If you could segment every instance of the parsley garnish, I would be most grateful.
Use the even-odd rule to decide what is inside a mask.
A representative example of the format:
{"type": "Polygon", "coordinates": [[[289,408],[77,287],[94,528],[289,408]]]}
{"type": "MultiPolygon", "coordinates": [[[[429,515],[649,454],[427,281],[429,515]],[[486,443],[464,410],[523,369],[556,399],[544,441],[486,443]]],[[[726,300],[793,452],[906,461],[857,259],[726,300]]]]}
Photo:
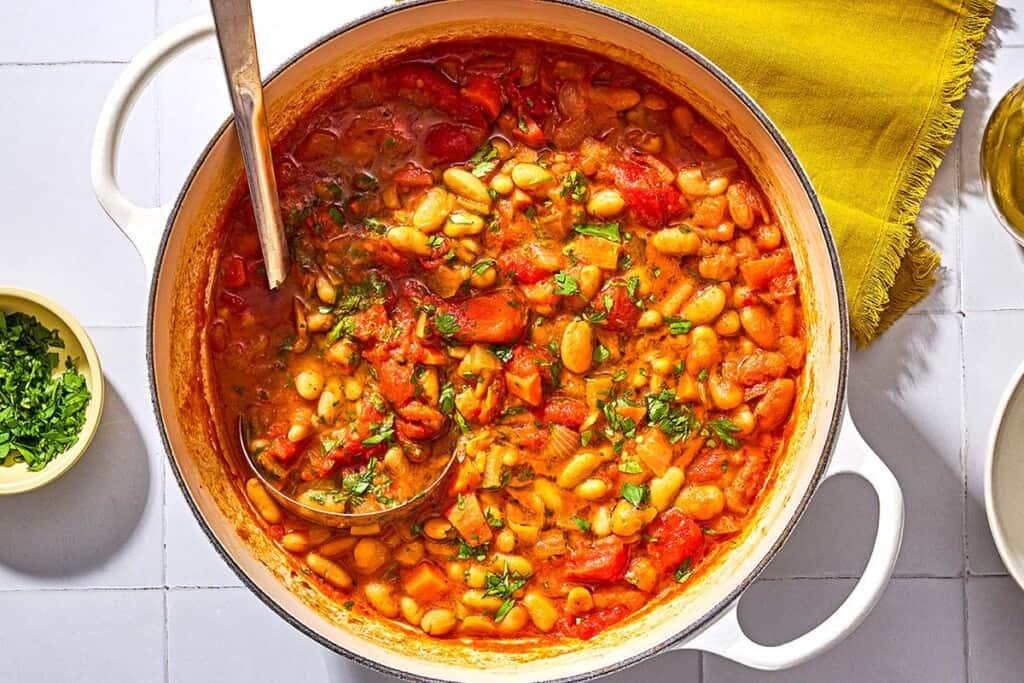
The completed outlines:
{"type": "Polygon", "coordinates": [[[495,168],[497,161],[498,151],[489,140],[470,158],[469,162],[472,166],[471,173],[478,178],[485,176],[495,168]]]}
{"type": "Polygon", "coordinates": [[[512,359],[513,353],[511,346],[498,346],[493,349],[495,354],[501,362],[505,363],[510,361],[512,359]]]}
{"type": "Polygon", "coordinates": [[[362,445],[369,446],[377,445],[392,441],[395,435],[394,422],[394,415],[389,413],[382,421],[371,426],[372,435],[362,440],[362,445]]]}
{"type": "Polygon", "coordinates": [[[434,325],[438,332],[444,336],[449,337],[457,333],[460,329],[457,320],[453,314],[444,311],[436,313],[434,320],[434,325]]]}
{"type": "Polygon", "coordinates": [[[488,572],[485,579],[486,583],[484,596],[495,596],[503,599],[504,601],[497,611],[494,618],[495,622],[500,622],[515,605],[514,594],[523,588],[529,579],[529,575],[525,576],[510,571],[507,562],[501,575],[488,572]]]}
{"type": "Polygon", "coordinates": [[[610,356],[610,352],[603,344],[599,344],[594,348],[593,355],[593,361],[596,363],[600,363],[606,361],[610,356]]]}
{"type": "MultiPolygon", "coordinates": [[[[741,431],[740,427],[727,418],[719,418],[721,419],[712,420],[705,423],[705,430],[709,430],[715,434],[717,438],[727,445],[732,448],[739,448],[740,442],[731,435],[741,431]]],[[[727,463],[723,463],[723,473],[727,467],[727,463]]]]}
{"type": "Polygon", "coordinates": [[[458,559],[468,560],[473,559],[479,562],[485,561],[489,550],[489,543],[482,543],[474,547],[470,545],[463,539],[459,537],[459,543],[456,555],[458,559]]]}
{"type": "Polygon", "coordinates": [[[620,463],[618,467],[620,472],[628,474],[639,474],[643,471],[642,467],[638,462],[631,460],[627,460],[620,463]]]}
{"type": "Polygon", "coordinates": [[[634,507],[639,508],[644,505],[649,496],[649,491],[646,485],[631,483],[633,482],[625,482],[621,485],[620,494],[623,499],[631,503],[634,507]]]}
{"type": "Polygon", "coordinates": [[[692,328],[693,324],[691,321],[678,318],[670,318],[666,320],[670,334],[676,336],[689,333],[692,328]]]}
{"type": "Polygon", "coordinates": [[[586,532],[591,531],[591,523],[588,521],[578,516],[573,516],[572,520],[581,531],[586,532]]]}
{"type": "Polygon", "coordinates": [[[573,226],[574,231],[582,235],[597,237],[616,242],[621,242],[621,236],[619,223],[598,224],[577,224],[573,226]]]}
{"type": "Polygon", "coordinates": [[[699,428],[699,423],[691,408],[687,405],[677,408],[672,404],[676,399],[675,394],[669,390],[665,390],[657,394],[648,394],[645,400],[647,409],[647,418],[650,424],[656,424],[664,434],[670,437],[670,442],[674,443],[687,439],[692,432],[699,428]]]}
{"type": "Polygon", "coordinates": [[[439,407],[441,411],[446,414],[450,414],[453,412],[455,404],[455,397],[453,384],[449,381],[444,383],[440,391],[439,398],[439,407]]]}
{"type": "Polygon", "coordinates": [[[560,197],[570,196],[574,201],[582,201],[586,194],[586,190],[588,183],[586,176],[581,172],[574,169],[564,176],[560,190],[560,197]]]}
{"type": "Polygon", "coordinates": [[[579,288],[578,281],[574,278],[562,272],[558,272],[553,277],[556,286],[553,293],[564,296],[570,296],[579,294],[579,288]]]}
{"type": "Polygon", "coordinates": [[[677,583],[684,583],[691,573],[692,560],[688,557],[680,566],[674,573],[674,578],[677,583]]]}
{"type": "Polygon", "coordinates": [[[70,357],[65,360],[65,369],[60,375],[53,375],[58,366],[58,354],[49,349],[65,348],[58,331],[46,328],[35,318],[19,312],[7,313],[0,312],[0,464],[13,452],[15,461],[25,461],[30,471],[38,471],[74,444],[85,421],[85,410],[92,398],[84,380],[70,357]]]}

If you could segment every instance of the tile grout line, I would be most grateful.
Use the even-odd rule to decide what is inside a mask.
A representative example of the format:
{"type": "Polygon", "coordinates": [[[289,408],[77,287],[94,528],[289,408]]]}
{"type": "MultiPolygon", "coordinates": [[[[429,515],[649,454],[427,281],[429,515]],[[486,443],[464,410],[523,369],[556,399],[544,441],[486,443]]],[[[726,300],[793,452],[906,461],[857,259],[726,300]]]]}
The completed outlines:
{"type": "Polygon", "coordinates": [[[964,678],[966,683],[971,683],[970,660],[969,616],[969,608],[967,596],[967,589],[968,577],[966,573],[962,580],[962,597],[963,613],[964,617],[963,622],[963,641],[964,663],[964,678]]]}
{"type": "Polygon", "coordinates": [[[35,61],[0,61],[0,68],[37,67],[87,66],[90,65],[121,65],[128,64],[130,60],[126,59],[81,59],[79,60],[35,61]]]}

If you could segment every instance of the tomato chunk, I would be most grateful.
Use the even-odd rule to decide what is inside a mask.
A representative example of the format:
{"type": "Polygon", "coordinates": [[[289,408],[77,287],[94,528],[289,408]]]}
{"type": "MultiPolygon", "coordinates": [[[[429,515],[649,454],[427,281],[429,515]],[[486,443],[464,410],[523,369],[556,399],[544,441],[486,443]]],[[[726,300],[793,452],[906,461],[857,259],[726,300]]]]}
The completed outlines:
{"type": "Polygon", "coordinates": [[[686,208],[685,200],[675,187],[661,178],[655,169],[631,161],[627,161],[612,165],[611,170],[617,187],[623,195],[627,205],[638,222],[648,227],[661,228],[669,219],[679,216],[686,208]]]}
{"type": "Polygon", "coordinates": [[[408,162],[407,164],[395,172],[393,176],[394,182],[400,186],[410,188],[429,187],[434,184],[433,175],[427,170],[413,162],[408,162]]]}
{"type": "Polygon", "coordinates": [[[451,163],[465,160],[471,156],[475,150],[479,148],[486,137],[486,133],[483,129],[463,124],[445,122],[437,124],[428,131],[424,141],[424,149],[440,163],[451,163]]]}
{"type": "Polygon", "coordinates": [[[493,79],[485,76],[471,76],[462,90],[463,96],[469,101],[477,105],[487,113],[492,120],[499,115],[504,104],[501,89],[497,82],[493,79]]]}
{"type": "Polygon", "coordinates": [[[621,280],[612,280],[598,293],[594,307],[599,312],[605,312],[606,316],[601,324],[610,329],[617,331],[631,331],[637,323],[641,314],[639,307],[630,299],[626,283],[621,280]]]}
{"type": "MultiPolygon", "coordinates": [[[[464,343],[475,343],[482,342],[505,344],[517,341],[524,334],[528,320],[528,310],[522,295],[515,289],[504,289],[469,298],[454,306],[448,306],[448,313],[454,317],[457,329],[451,332],[455,339],[464,343]]],[[[439,332],[446,333],[445,328],[439,332]]]]}
{"type": "Polygon", "coordinates": [[[646,543],[647,554],[653,563],[658,566],[663,575],[676,571],[685,561],[695,562],[703,551],[705,543],[704,535],[697,523],[677,508],[671,508],[658,516],[647,528],[645,533],[650,540],[646,543]]]}
{"type": "Polygon", "coordinates": [[[300,449],[300,444],[291,441],[284,436],[279,436],[273,440],[266,450],[266,455],[280,462],[287,463],[294,459],[300,449]]]}
{"type": "Polygon", "coordinates": [[[567,564],[566,577],[571,580],[594,582],[614,582],[622,577],[628,558],[628,551],[623,541],[615,535],[602,538],[586,547],[577,547],[570,552],[567,564]]]}
{"type": "Polygon", "coordinates": [[[515,251],[502,253],[498,259],[501,270],[517,283],[526,285],[535,284],[547,278],[557,270],[557,266],[540,263],[525,251],[515,251]]]}
{"type": "Polygon", "coordinates": [[[246,284],[247,280],[246,266],[244,258],[236,254],[232,254],[224,259],[221,265],[223,272],[223,283],[225,287],[236,289],[242,287],[246,284]]]}
{"type": "Polygon", "coordinates": [[[624,619],[631,611],[624,605],[614,605],[608,608],[592,611],[583,615],[568,618],[560,631],[568,636],[584,640],[588,640],[602,631],[624,619]]]}
{"type": "Polygon", "coordinates": [[[742,263],[739,270],[747,284],[754,289],[764,289],[770,286],[775,279],[786,275],[795,273],[795,267],[792,255],[788,249],[780,252],[742,263]]]}
{"type": "Polygon", "coordinates": [[[580,427],[588,415],[588,409],[585,403],[577,399],[557,397],[552,399],[544,407],[543,417],[545,422],[551,422],[575,429],[580,427]]]}

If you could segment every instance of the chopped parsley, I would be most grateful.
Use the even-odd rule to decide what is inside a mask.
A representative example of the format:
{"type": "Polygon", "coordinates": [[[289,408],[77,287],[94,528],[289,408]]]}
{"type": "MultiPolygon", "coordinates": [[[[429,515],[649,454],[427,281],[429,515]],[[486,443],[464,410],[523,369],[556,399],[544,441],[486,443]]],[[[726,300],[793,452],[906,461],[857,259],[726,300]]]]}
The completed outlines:
{"type": "Polygon", "coordinates": [[[426,243],[429,248],[435,249],[441,247],[444,243],[444,239],[440,235],[434,234],[436,235],[432,235],[428,238],[426,243]]]}
{"type": "Polygon", "coordinates": [[[698,429],[700,425],[691,408],[687,405],[675,407],[676,396],[671,390],[665,390],[657,394],[648,394],[645,399],[648,422],[653,425],[657,425],[665,435],[670,437],[670,442],[675,443],[688,438],[692,432],[698,429]]]}
{"type": "Polygon", "coordinates": [[[576,279],[562,272],[558,272],[553,277],[556,286],[553,293],[564,296],[572,296],[580,293],[578,282],[576,279]]]}
{"type": "MultiPolygon", "coordinates": [[[[732,448],[739,448],[740,444],[732,435],[741,431],[740,427],[727,418],[721,418],[706,422],[704,426],[704,430],[709,430],[721,441],[732,448]]],[[[728,465],[723,461],[723,473],[728,465]]]]}
{"type": "Polygon", "coordinates": [[[516,601],[513,596],[526,585],[530,575],[521,575],[515,572],[510,572],[507,562],[501,575],[489,571],[486,575],[484,596],[500,597],[504,601],[496,612],[494,619],[496,623],[501,621],[515,605],[516,601]]]}
{"type": "Polygon", "coordinates": [[[472,272],[477,275],[482,275],[490,268],[494,265],[495,260],[487,258],[489,259],[484,259],[476,263],[472,268],[472,272]]]}
{"type": "Polygon", "coordinates": [[[674,572],[674,578],[677,583],[684,583],[691,574],[692,572],[692,562],[691,558],[687,558],[674,572]]]}
{"type": "Polygon", "coordinates": [[[497,158],[498,154],[497,150],[489,140],[485,145],[480,148],[468,161],[472,166],[471,173],[476,177],[481,178],[493,171],[497,164],[497,158]]]}
{"type": "Polygon", "coordinates": [[[591,530],[591,523],[588,521],[578,516],[573,516],[572,520],[579,529],[584,532],[587,532],[591,530]]]}
{"type": "Polygon", "coordinates": [[[64,348],[65,344],[58,331],[46,328],[34,317],[18,312],[0,313],[0,465],[13,452],[15,461],[27,463],[29,471],[38,471],[74,444],[85,421],[85,413],[91,397],[84,378],[70,357],[65,360],[64,371],[58,375],[53,375],[58,366],[58,354],[50,350],[64,348]]]}
{"type": "Polygon", "coordinates": [[[336,225],[342,226],[345,224],[345,220],[344,216],[340,210],[336,206],[331,206],[328,210],[329,216],[336,225]]]}
{"type": "Polygon", "coordinates": [[[471,559],[480,562],[485,561],[489,551],[489,543],[482,543],[476,546],[469,545],[464,539],[459,538],[456,556],[458,559],[467,560],[471,559]]]}
{"type": "Polygon", "coordinates": [[[621,242],[620,225],[616,221],[615,223],[599,224],[578,224],[574,225],[573,230],[581,235],[597,237],[615,242],[621,242]]]}
{"type": "Polygon", "coordinates": [[[575,201],[581,201],[585,198],[588,182],[586,176],[581,172],[574,169],[564,176],[559,193],[561,197],[570,197],[575,201]]]}
{"type": "Polygon", "coordinates": [[[693,326],[691,321],[679,318],[668,318],[666,320],[670,334],[677,336],[689,333],[693,326]]]}
{"type": "Polygon", "coordinates": [[[506,363],[512,359],[513,353],[511,346],[498,346],[493,349],[495,354],[501,362],[506,363]]]}
{"type": "Polygon", "coordinates": [[[393,440],[395,435],[394,422],[394,414],[389,414],[378,423],[371,425],[371,435],[361,441],[362,445],[369,446],[377,445],[389,442],[393,440]]]}
{"type": "Polygon", "coordinates": [[[600,363],[606,361],[611,355],[609,350],[602,344],[598,344],[594,349],[593,354],[593,361],[596,363],[600,363]]]}
{"type": "Polygon", "coordinates": [[[631,483],[633,482],[625,482],[621,485],[620,494],[623,499],[631,503],[634,507],[639,508],[645,504],[649,497],[649,491],[646,485],[631,483]]]}
{"type": "Polygon", "coordinates": [[[449,414],[453,412],[455,405],[455,400],[454,387],[451,381],[447,381],[441,388],[439,396],[439,407],[442,413],[449,414]]]}
{"type": "Polygon", "coordinates": [[[449,337],[457,333],[460,329],[457,320],[453,314],[442,311],[436,314],[434,320],[434,325],[438,332],[444,336],[449,337]]]}

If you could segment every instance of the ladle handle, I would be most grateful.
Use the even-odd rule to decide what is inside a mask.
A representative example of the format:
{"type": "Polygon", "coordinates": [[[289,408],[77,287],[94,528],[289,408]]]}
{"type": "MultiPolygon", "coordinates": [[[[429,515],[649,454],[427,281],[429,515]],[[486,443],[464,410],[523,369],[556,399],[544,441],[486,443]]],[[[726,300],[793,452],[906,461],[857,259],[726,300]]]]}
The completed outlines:
{"type": "Polygon", "coordinates": [[[271,156],[270,139],[266,119],[250,2],[246,0],[210,0],[217,32],[217,37],[234,112],[234,116],[263,254],[269,286],[273,290],[285,280],[288,270],[288,255],[278,201],[277,189],[271,156]]]}

